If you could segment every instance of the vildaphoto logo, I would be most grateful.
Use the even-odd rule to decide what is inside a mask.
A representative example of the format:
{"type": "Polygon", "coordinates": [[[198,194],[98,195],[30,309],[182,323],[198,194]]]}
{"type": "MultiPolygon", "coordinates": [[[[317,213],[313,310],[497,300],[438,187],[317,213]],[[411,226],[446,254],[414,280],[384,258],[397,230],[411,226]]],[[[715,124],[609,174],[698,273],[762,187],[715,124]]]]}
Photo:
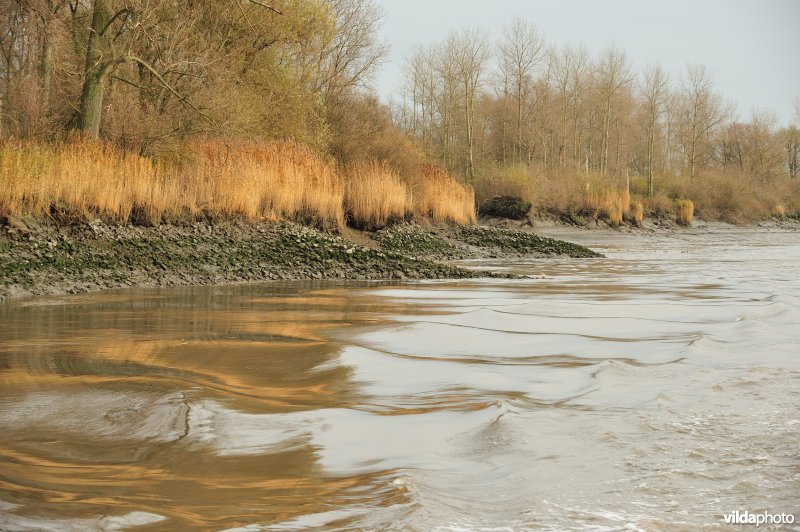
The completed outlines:
{"type": "Polygon", "coordinates": [[[723,515],[725,524],[748,524],[757,526],[766,525],[771,525],[794,524],[795,520],[795,516],[790,513],[777,513],[773,514],[765,511],[761,513],[754,513],[746,510],[744,511],[736,511],[729,513],[723,515]]]}

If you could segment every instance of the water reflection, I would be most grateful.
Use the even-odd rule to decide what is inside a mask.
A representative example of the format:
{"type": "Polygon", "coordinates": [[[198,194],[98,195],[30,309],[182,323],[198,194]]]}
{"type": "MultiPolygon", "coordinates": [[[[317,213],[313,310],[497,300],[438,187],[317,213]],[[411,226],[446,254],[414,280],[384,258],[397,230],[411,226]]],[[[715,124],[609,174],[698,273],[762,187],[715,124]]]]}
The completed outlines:
{"type": "Polygon", "coordinates": [[[523,281],[428,282],[399,285],[375,283],[291,283],[160,290],[128,290],[0,305],[0,529],[296,529],[310,527],[432,529],[495,527],[612,530],[630,526],[668,530],[722,526],[721,513],[735,509],[796,511],[800,462],[795,451],[800,405],[796,326],[800,323],[800,240],[795,234],[739,231],[668,238],[594,233],[571,235],[605,249],[608,260],[515,261],[493,266],[539,277],[523,281]]]}

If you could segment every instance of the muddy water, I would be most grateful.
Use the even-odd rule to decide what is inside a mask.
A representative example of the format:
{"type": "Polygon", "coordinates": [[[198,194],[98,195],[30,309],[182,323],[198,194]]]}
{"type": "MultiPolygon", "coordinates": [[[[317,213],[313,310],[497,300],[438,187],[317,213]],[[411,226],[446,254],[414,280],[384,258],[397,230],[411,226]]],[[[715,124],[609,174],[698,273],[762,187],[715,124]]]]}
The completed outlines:
{"type": "Polygon", "coordinates": [[[313,527],[357,529],[467,530],[471,529],[686,530],[724,528],[723,513],[738,510],[800,513],[800,233],[719,230],[663,236],[587,232],[565,235],[607,253],[606,260],[510,261],[500,266],[540,278],[521,281],[426,282],[409,284],[272,284],[205,288],[123,291],[4,304],[0,310],[0,529],[113,530],[123,529],[286,530],[313,527]]]}

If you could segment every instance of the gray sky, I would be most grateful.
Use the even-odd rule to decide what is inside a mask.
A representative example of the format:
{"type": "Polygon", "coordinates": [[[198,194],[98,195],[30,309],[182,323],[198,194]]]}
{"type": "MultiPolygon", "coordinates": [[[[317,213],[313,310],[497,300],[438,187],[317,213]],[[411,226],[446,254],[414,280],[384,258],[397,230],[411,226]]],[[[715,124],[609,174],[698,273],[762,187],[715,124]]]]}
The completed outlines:
{"type": "Polygon", "coordinates": [[[675,77],[683,74],[686,64],[693,62],[705,64],[713,74],[717,87],[727,100],[734,101],[741,118],[748,118],[753,107],[774,110],[784,124],[794,118],[793,98],[800,95],[800,0],[379,0],[385,11],[383,34],[391,49],[389,60],[375,80],[383,100],[396,99],[402,80],[402,66],[414,44],[431,44],[442,40],[452,30],[471,26],[484,28],[493,39],[502,34],[502,29],[518,15],[531,21],[549,42],[557,44],[585,44],[593,55],[613,43],[624,49],[637,69],[651,62],[659,62],[675,77]]]}

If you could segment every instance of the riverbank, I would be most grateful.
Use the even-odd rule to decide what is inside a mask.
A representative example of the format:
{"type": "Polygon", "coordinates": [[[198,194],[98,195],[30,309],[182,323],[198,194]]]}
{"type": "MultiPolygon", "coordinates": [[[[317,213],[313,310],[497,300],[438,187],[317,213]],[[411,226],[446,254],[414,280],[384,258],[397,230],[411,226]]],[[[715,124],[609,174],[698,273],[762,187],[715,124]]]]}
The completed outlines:
{"type": "Polygon", "coordinates": [[[536,231],[542,229],[560,228],[591,231],[600,230],[638,234],[644,232],[655,232],[667,234],[672,232],[681,233],[721,229],[735,229],[750,228],[800,230],[800,218],[794,217],[774,217],[746,223],[733,223],[714,219],[694,218],[689,226],[680,226],[672,217],[664,216],[645,216],[640,224],[624,221],[617,225],[611,224],[608,220],[601,218],[579,218],[572,216],[546,213],[521,220],[513,220],[497,217],[482,217],[478,219],[478,224],[485,227],[502,228],[526,231],[536,231]]]}
{"type": "Polygon", "coordinates": [[[384,280],[504,277],[508,275],[467,269],[445,262],[457,259],[564,255],[579,258],[600,256],[587,248],[519,230],[476,226],[432,226],[424,228],[415,224],[402,224],[377,232],[364,232],[347,229],[339,235],[288,222],[260,223],[229,221],[218,223],[200,222],[187,225],[161,225],[153,227],[123,226],[94,221],[63,226],[32,221],[13,227],[0,227],[0,301],[33,295],[54,295],[87,292],[110,288],[224,284],[274,280],[324,279],[384,280]]]}

